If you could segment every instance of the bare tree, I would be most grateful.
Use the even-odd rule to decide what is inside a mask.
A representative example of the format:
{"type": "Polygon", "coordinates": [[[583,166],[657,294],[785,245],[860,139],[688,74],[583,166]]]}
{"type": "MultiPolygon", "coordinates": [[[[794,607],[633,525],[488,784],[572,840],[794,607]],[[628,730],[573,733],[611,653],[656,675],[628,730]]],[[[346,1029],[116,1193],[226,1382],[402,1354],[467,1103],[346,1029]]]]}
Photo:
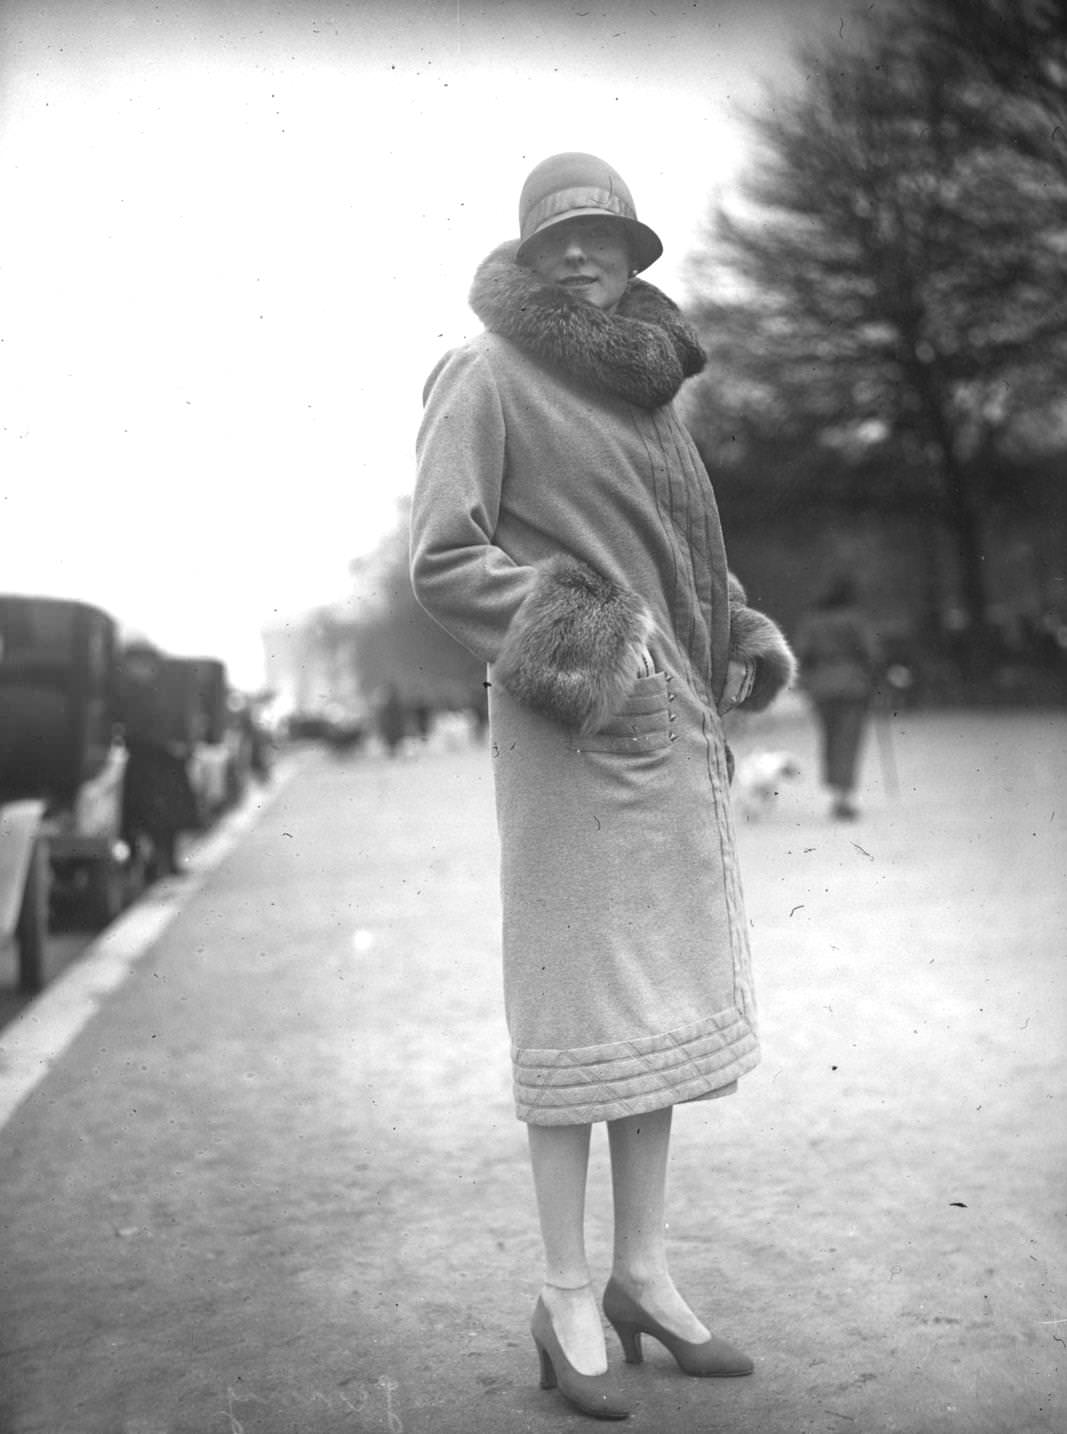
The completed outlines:
{"type": "Polygon", "coordinates": [[[926,495],[955,541],[961,602],[976,632],[988,613],[982,563],[990,452],[1044,432],[1065,441],[1064,380],[1067,370],[1067,169],[1061,117],[1067,88],[1067,24],[1061,4],[1022,5],[1004,0],[926,0],[872,22],[862,44],[807,56],[805,88],[751,117],[761,157],[739,197],[713,214],[706,250],[693,259],[694,313],[704,333],[711,362],[691,402],[692,426],[714,462],[726,448],[783,447],[857,457],[856,482],[882,449],[925,478],[926,495]]]}

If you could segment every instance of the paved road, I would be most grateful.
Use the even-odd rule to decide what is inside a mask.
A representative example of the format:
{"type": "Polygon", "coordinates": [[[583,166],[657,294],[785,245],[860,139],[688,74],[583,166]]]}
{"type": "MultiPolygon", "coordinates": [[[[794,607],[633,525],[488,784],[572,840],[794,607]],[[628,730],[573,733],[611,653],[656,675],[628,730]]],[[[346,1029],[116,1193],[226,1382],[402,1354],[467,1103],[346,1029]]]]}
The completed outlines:
{"type": "MultiPolygon", "coordinates": [[[[65,929],[51,928],[44,960],[46,984],[54,980],[75,963],[92,943],[95,933],[90,930],[72,927],[65,929]]],[[[18,951],[12,942],[0,948],[0,1031],[18,1016],[31,1004],[33,997],[21,990],[18,984],[18,951]]]]}
{"type": "MultiPolygon", "coordinates": [[[[0,1133],[0,1429],[6,1434],[298,1434],[535,1431],[590,1427],[538,1387],[526,1323],[540,1273],[523,1133],[512,1115],[499,989],[490,753],[442,746],[402,760],[313,758],[186,903],[0,1133]]],[[[670,1233],[677,1278],[706,1318],[755,1355],[755,1377],[722,1383],[687,1380],[659,1353],[622,1376],[635,1401],[634,1434],[720,1430],[738,1434],[1063,1434],[1067,1429],[1067,1260],[1065,1256],[1065,716],[952,716],[898,720],[891,733],[898,795],[884,790],[876,746],[868,754],[864,820],[830,825],[814,781],[810,732],[798,721],[750,724],[738,746],[789,745],[806,768],[767,819],[739,830],[763,1011],[764,1062],[735,1099],[677,1112],[670,1233]]],[[[611,1247],[605,1142],[598,1131],[590,1187],[590,1249],[601,1276],[611,1247]]]]}
{"type": "MultiPolygon", "coordinates": [[[[77,964],[99,934],[99,929],[90,924],[83,904],[72,894],[54,892],[43,962],[43,987],[48,986],[77,964]]],[[[14,941],[0,947],[0,1032],[30,1006],[36,997],[21,989],[19,982],[19,954],[14,941]]],[[[204,834],[187,832],[179,841],[180,860],[195,859],[197,851],[212,840],[210,831],[204,834]]],[[[251,801],[256,801],[257,789],[253,787],[251,801]]]]}

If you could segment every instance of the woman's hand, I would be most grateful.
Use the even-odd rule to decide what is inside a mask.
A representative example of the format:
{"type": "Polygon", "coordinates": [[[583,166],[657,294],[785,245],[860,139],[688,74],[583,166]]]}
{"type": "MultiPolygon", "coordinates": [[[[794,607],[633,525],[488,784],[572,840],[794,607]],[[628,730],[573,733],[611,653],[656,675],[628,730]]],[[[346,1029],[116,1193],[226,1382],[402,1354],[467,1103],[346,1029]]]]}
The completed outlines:
{"type": "Polygon", "coordinates": [[[720,705],[721,711],[731,710],[743,704],[751,694],[755,682],[756,666],[754,661],[748,660],[730,659],[728,663],[727,677],[720,705]]]}
{"type": "Polygon", "coordinates": [[[638,669],[637,674],[638,678],[648,677],[654,675],[656,668],[650,651],[647,644],[642,646],[638,654],[638,669]]]}

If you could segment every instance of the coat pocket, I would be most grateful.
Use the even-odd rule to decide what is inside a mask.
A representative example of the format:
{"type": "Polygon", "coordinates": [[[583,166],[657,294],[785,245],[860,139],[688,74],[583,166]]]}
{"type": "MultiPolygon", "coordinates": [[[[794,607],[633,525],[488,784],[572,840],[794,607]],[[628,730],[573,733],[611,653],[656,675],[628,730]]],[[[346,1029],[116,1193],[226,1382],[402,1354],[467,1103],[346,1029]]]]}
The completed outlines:
{"type": "Polygon", "coordinates": [[[666,674],[658,672],[649,676],[638,678],[623,707],[593,734],[584,735],[572,731],[569,736],[569,749],[579,752],[644,753],[668,749],[672,739],[671,727],[672,715],[666,674]]]}

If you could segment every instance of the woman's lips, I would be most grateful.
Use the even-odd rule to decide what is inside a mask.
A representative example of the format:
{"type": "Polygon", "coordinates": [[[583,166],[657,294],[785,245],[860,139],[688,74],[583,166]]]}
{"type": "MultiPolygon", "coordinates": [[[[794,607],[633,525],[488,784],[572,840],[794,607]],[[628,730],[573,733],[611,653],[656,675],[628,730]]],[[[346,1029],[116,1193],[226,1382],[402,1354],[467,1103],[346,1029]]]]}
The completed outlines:
{"type": "Polygon", "coordinates": [[[560,280],[561,285],[565,287],[584,287],[596,282],[595,276],[575,275],[566,276],[560,280]]]}

